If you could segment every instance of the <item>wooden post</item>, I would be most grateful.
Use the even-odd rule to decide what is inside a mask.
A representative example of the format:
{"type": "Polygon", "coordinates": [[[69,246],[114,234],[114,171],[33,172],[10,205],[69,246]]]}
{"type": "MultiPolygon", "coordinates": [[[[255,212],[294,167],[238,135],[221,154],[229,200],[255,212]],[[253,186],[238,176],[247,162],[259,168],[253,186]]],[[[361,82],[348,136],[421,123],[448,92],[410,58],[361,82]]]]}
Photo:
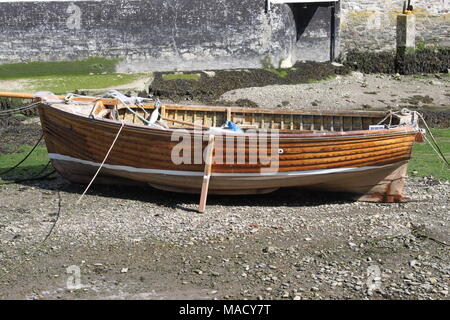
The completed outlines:
{"type": "Polygon", "coordinates": [[[208,191],[209,186],[209,182],[212,170],[213,157],[215,140],[214,134],[209,136],[208,144],[205,155],[205,166],[202,186],[198,212],[202,213],[205,211],[208,191]]]}
{"type": "Polygon", "coordinates": [[[166,111],[165,113],[166,110],[166,107],[165,106],[161,106],[160,110],[160,114],[163,119],[166,115],[166,111]]]}

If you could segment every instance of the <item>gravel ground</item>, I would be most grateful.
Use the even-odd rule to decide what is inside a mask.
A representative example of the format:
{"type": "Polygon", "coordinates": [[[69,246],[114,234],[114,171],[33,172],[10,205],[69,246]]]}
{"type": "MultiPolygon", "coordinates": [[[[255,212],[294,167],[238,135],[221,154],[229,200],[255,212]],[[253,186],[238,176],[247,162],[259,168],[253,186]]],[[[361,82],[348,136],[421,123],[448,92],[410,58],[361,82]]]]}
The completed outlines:
{"type": "Polygon", "coordinates": [[[0,251],[0,298],[37,299],[97,298],[106,299],[213,299],[445,299],[449,299],[448,286],[450,278],[449,183],[426,179],[409,179],[406,192],[414,201],[402,204],[374,204],[349,202],[335,194],[318,194],[291,189],[280,191],[270,196],[235,197],[211,196],[206,214],[195,213],[198,197],[138,188],[95,186],[78,206],[74,205],[84,188],[59,178],[25,185],[14,184],[1,186],[0,251]],[[80,267],[82,290],[70,290],[66,286],[69,275],[65,270],[72,265],[80,267]],[[371,269],[378,272],[379,285],[374,289],[369,285],[371,269]],[[56,225],[51,236],[36,253],[36,248],[56,221],[56,225]],[[3,278],[4,271],[16,268],[3,278]]]}
{"type": "Polygon", "coordinates": [[[354,72],[349,76],[338,76],[331,80],[308,84],[288,85],[276,85],[259,88],[244,88],[230,91],[221,96],[221,100],[233,102],[243,99],[248,99],[256,103],[261,108],[283,107],[289,109],[334,109],[338,108],[349,109],[384,110],[403,107],[416,108],[428,107],[434,109],[450,109],[450,78],[437,75],[440,78],[426,77],[420,78],[412,76],[395,76],[379,74],[365,74],[358,72],[354,72]]]}
{"type": "MultiPolygon", "coordinates": [[[[80,204],[75,204],[85,187],[57,179],[17,184],[0,185],[0,299],[319,299],[449,299],[450,263],[449,183],[425,178],[408,178],[405,194],[413,200],[402,204],[372,204],[347,201],[342,195],[318,193],[287,189],[268,195],[238,197],[228,196],[209,196],[206,214],[197,214],[198,196],[169,193],[147,188],[108,186],[93,186],[80,204]],[[73,284],[67,268],[79,268],[81,287],[77,289],[67,285],[73,284]],[[49,238],[42,243],[51,230],[49,238]]],[[[406,82],[375,75],[354,76],[308,85],[242,89],[224,96],[233,97],[241,96],[256,101],[263,107],[302,97],[305,105],[320,99],[317,108],[332,106],[353,107],[371,97],[375,108],[376,95],[360,93],[375,90],[375,83],[380,83],[383,96],[396,94],[400,97],[411,96],[413,90],[417,95],[430,96],[437,107],[448,104],[449,83],[433,84],[422,79],[406,82]],[[365,78],[368,87],[360,88],[365,78]]],[[[12,141],[16,131],[35,137],[39,136],[39,126],[31,121],[32,129],[1,129],[4,141],[12,141]]]]}

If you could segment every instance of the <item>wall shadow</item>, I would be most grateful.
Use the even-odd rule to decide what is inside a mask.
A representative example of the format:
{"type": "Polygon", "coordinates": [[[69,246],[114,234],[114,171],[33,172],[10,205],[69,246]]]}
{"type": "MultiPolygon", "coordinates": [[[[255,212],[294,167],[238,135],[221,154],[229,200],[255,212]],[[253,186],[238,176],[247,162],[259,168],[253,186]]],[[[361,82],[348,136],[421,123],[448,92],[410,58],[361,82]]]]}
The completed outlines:
{"type": "Polygon", "coordinates": [[[296,37],[297,43],[301,38],[301,37],[313,19],[320,5],[316,4],[292,3],[288,4],[292,11],[295,23],[297,35],[296,37]]]}

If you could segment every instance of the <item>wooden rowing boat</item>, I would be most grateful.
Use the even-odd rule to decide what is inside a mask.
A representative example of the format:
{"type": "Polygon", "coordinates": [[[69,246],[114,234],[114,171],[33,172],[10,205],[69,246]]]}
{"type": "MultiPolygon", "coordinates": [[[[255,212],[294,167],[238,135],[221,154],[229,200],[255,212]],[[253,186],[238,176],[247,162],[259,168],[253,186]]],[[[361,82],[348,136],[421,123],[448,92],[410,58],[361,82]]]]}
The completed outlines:
{"type": "Polygon", "coordinates": [[[154,104],[134,105],[124,105],[113,99],[77,99],[68,102],[50,103],[43,101],[38,108],[49,156],[56,170],[64,177],[76,183],[89,183],[100,165],[104,163],[95,183],[143,183],[162,190],[190,193],[202,193],[203,212],[207,192],[221,194],[247,194],[268,193],[283,187],[301,187],[310,189],[352,193],[357,200],[379,202],[398,202],[402,200],[407,167],[413,144],[420,132],[415,112],[395,113],[359,111],[291,111],[199,106],[167,105],[159,107],[159,126],[149,126],[147,121],[155,108],[154,104]],[[210,130],[227,122],[231,121],[241,128],[243,132],[233,132],[229,130],[210,130]],[[105,160],[105,155],[112,146],[111,152],[105,160]]]}

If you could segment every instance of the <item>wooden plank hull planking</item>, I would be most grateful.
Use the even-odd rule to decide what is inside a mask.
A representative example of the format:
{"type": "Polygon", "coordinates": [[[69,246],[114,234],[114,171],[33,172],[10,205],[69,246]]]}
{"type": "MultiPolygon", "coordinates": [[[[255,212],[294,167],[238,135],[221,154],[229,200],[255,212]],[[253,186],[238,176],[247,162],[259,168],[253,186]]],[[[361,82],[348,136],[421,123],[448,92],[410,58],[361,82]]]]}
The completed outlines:
{"type": "Polygon", "coordinates": [[[164,105],[164,118],[160,118],[161,127],[153,127],[141,120],[152,113],[154,106],[109,106],[98,102],[96,106],[75,104],[42,104],[38,107],[49,154],[55,168],[64,177],[76,183],[88,183],[103,160],[122,123],[126,123],[95,183],[146,184],[164,190],[199,194],[207,176],[207,191],[212,194],[251,194],[266,193],[285,187],[299,187],[320,190],[353,193],[357,199],[364,201],[397,202],[402,200],[405,175],[413,144],[418,131],[417,127],[407,124],[401,125],[395,117],[385,121],[386,112],[332,112],[255,110],[241,108],[164,105]],[[209,128],[223,125],[229,119],[244,129],[243,133],[214,132],[214,155],[211,167],[205,166],[203,152],[211,141],[209,128]],[[370,126],[384,121],[396,125],[388,129],[369,130],[370,126]],[[174,152],[184,140],[189,141],[188,150],[174,152]],[[174,156],[181,157],[183,161],[174,160],[174,156]],[[195,148],[195,143],[200,149],[200,155],[195,148]]]}

